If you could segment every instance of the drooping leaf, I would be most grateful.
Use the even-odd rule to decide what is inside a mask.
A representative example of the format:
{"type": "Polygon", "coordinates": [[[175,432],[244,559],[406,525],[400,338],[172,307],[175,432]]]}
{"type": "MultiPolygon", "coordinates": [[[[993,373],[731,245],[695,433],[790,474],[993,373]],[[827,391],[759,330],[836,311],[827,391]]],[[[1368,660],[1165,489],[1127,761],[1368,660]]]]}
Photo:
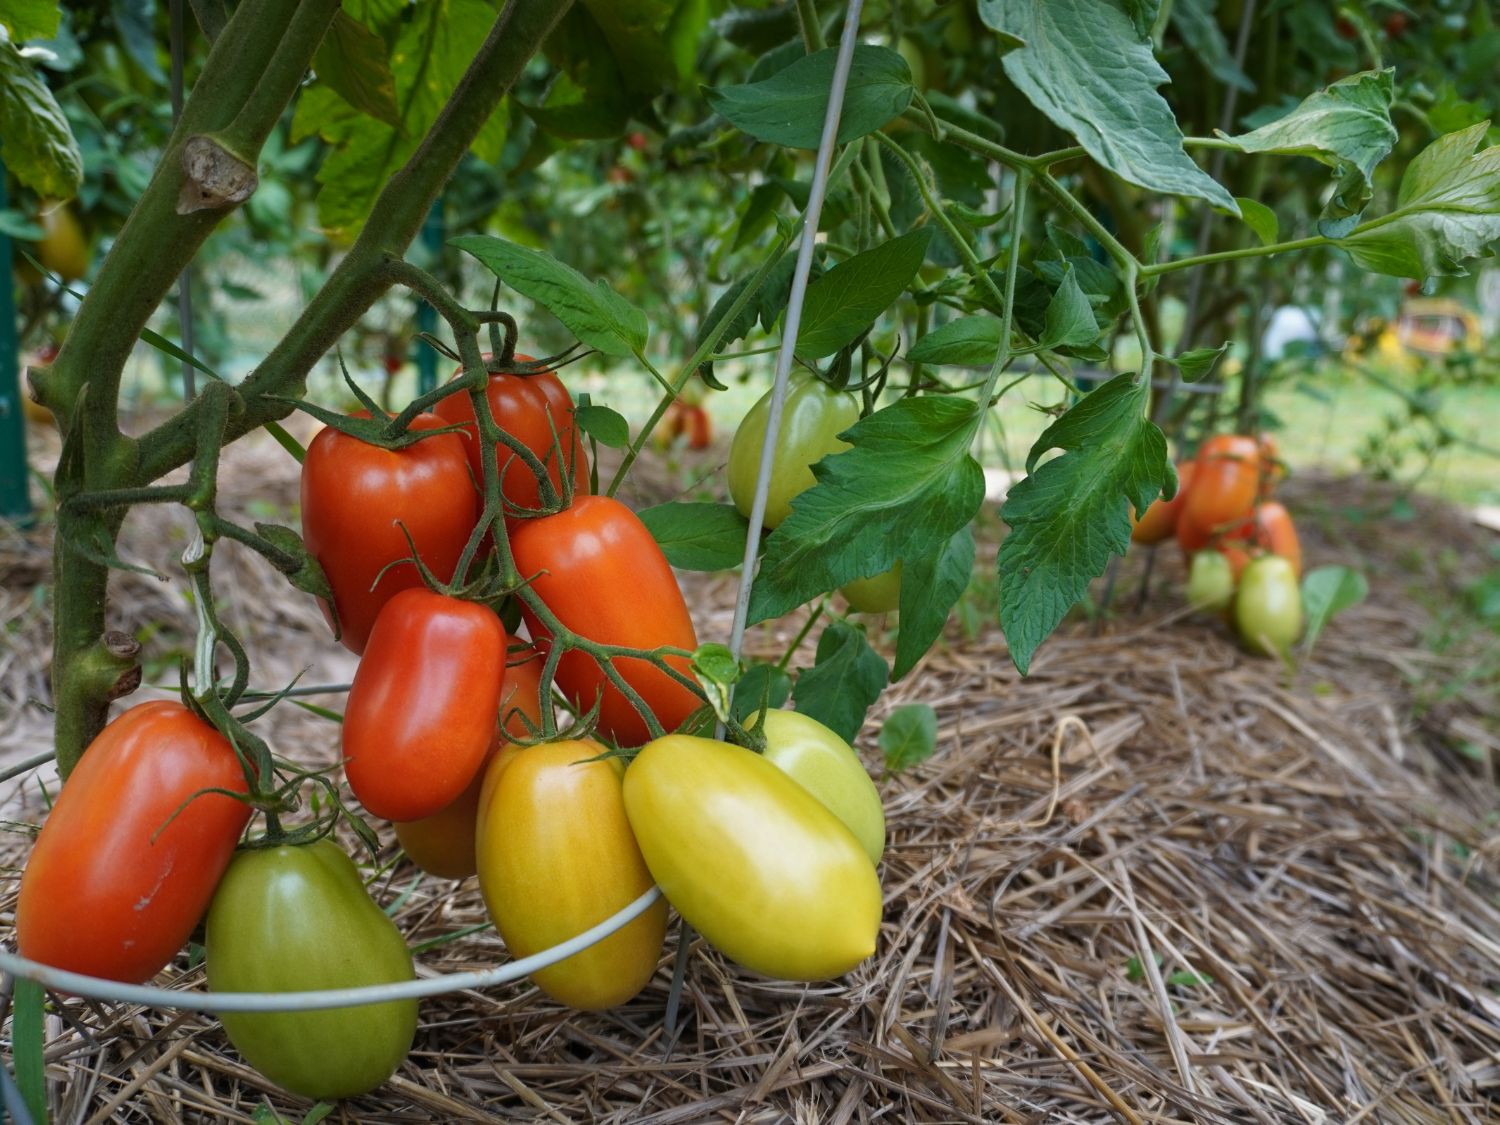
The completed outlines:
{"type": "Polygon", "coordinates": [[[1242,151],[1307,156],[1334,167],[1339,186],[1324,211],[1324,235],[1343,234],[1371,199],[1373,170],[1390,151],[1398,136],[1389,116],[1394,94],[1393,70],[1359,72],[1342,79],[1307,97],[1291,112],[1250,132],[1234,136],[1215,130],[1242,151]]]}
{"type": "Polygon", "coordinates": [[[1217,348],[1205,348],[1193,349],[1171,360],[1178,368],[1184,381],[1191,383],[1195,382],[1209,374],[1223,355],[1227,353],[1231,343],[1227,341],[1217,348]]]}
{"type": "Polygon", "coordinates": [[[1171,11],[1170,21],[1192,53],[1215,79],[1226,85],[1234,86],[1245,92],[1254,92],[1255,84],[1235,62],[1216,16],[1218,0],[1177,0],[1171,11]]]}
{"type": "Polygon", "coordinates": [[[695,49],[707,24],[708,7],[702,0],[632,0],[628,4],[617,0],[582,0],[582,4],[597,23],[604,40],[617,61],[626,89],[633,94],[649,97],[661,92],[662,88],[676,86],[691,70],[695,49]]]}
{"type": "Polygon", "coordinates": [[[1247,197],[1235,197],[1240,207],[1240,218],[1254,233],[1262,245],[1270,245],[1275,243],[1279,236],[1279,223],[1274,210],[1261,203],[1247,197]]]}
{"type": "Polygon", "coordinates": [[[895,773],[918,765],[930,758],[935,751],[938,729],[937,713],[928,703],[907,704],[893,710],[882,726],[879,736],[879,742],[887,770],[895,773]]]}
{"type": "MultiPolygon", "coordinates": [[[[807,55],[762,81],[736,86],[704,89],[711,107],[736,127],[760,141],[794,148],[817,149],[821,137],[837,50],[829,48],[807,55]]],[[[914,94],[910,69],[904,58],[892,48],[861,44],[855,48],[837,135],[840,145],[878,130],[906,109],[914,94]]]]}
{"type": "Polygon", "coordinates": [[[641,510],[638,515],[673,566],[683,570],[718,571],[731,569],[743,563],[748,522],[733,505],[704,502],[670,502],[641,510]]]}
{"type": "Polygon", "coordinates": [[[922,264],[933,230],[924,226],[843,261],[809,285],[797,338],[796,354],[811,359],[826,357],[855,340],[899,297],[922,264]]]}
{"type": "Polygon", "coordinates": [[[1486,134],[1489,122],[1480,122],[1469,128],[1439,137],[1410,162],[1403,176],[1394,212],[1362,224],[1337,243],[1363,268],[1380,273],[1420,279],[1430,276],[1465,274],[1464,261],[1482,254],[1500,235],[1500,144],[1475,153],[1486,134]]]}
{"type": "Polygon", "coordinates": [[[580,341],[609,356],[629,356],[645,348],[649,327],[645,315],[601,281],[591,283],[576,270],[545,253],[490,236],[468,235],[450,240],[450,244],[473,255],[512,288],[542,305],[567,326],[580,341]]]}
{"type": "Polygon", "coordinates": [[[630,434],[628,422],[621,414],[609,407],[597,404],[579,405],[574,414],[576,424],[599,443],[612,448],[624,448],[630,444],[630,434]]]}
{"type": "Polygon", "coordinates": [[[393,127],[399,127],[401,122],[395,91],[395,80],[389,65],[385,41],[376,33],[340,9],[336,14],[314,57],[313,68],[318,78],[354,108],[393,127]]]}
{"type": "Polygon", "coordinates": [[[941,634],[952,609],[967,587],[972,575],[975,556],[975,543],[972,526],[965,526],[944,545],[940,552],[916,558],[903,559],[900,590],[900,619],[892,681],[899,680],[911,670],[941,634]]]}
{"type": "Polygon", "coordinates": [[[984,498],[983,472],[968,450],[980,418],[972,401],[952,396],[906,397],[869,415],[841,435],[853,448],[824,458],[812,467],[817,483],[793,499],[791,515],[778,526],[766,543],[765,555],[752,592],[748,618],[753,623],[775,617],[859,577],[892,569],[897,560],[936,553],[975,516],[984,498]]]}
{"type": "Polygon", "coordinates": [[[1080,347],[1094,343],[1099,335],[1099,327],[1095,319],[1089,300],[1078,283],[1076,271],[1068,267],[1046,310],[1043,333],[1038,343],[1041,348],[1080,347]]]}
{"type": "Polygon", "coordinates": [[[959,318],[934,330],[921,338],[905,353],[909,362],[961,365],[977,367],[992,364],[997,356],[1001,337],[1001,322],[993,316],[973,315],[959,318]]]}
{"type": "Polygon", "coordinates": [[[587,6],[575,3],[567,10],[544,44],[546,55],[564,74],[550,85],[544,105],[523,107],[545,131],[567,138],[606,137],[622,131],[635,99],[628,93],[621,66],[596,18],[587,6]]]}
{"type": "MultiPolygon", "coordinates": [[[[759,320],[768,329],[785,304],[795,266],[795,255],[783,253],[762,283],[760,289],[742,308],[718,339],[718,347],[722,349],[749,334],[759,320]]],[[[694,345],[694,350],[711,336],[759,271],[735,280],[718,299],[700,325],[694,345]]],[[[711,362],[700,366],[700,373],[708,384],[723,389],[714,379],[711,362]]]]}
{"type": "Polygon", "coordinates": [[[62,111],[48,87],[13,44],[0,42],[0,156],[9,172],[42,196],[65,201],[75,195],[82,181],[83,164],[81,152],[62,111]]]}
{"type": "Polygon", "coordinates": [[[56,35],[59,23],[60,9],[58,0],[3,0],[0,4],[0,23],[8,30],[12,43],[19,43],[32,39],[47,39],[56,35]]]}
{"type": "Polygon", "coordinates": [[[1368,584],[1363,574],[1349,567],[1333,565],[1314,568],[1302,578],[1301,591],[1306,624],[1304,651],[1311,652],[1324,627],[1334,615],[1363,601],[1368,593],[1368,584]]]}
{"type": "Polygon", "coordinates": [[[1183,148],[1182,134],[1168,105],[1155,88],[1169,79],[1128,17],[1109,0],[979,0],[979,13],[986,26],[1023,45],[1004,53],[1001,62],[1009,79],[1053,123],[1076,138],[1096,161],[1131,183],[1163,193],[1201,198],[1235,213],[1236,205],[1228,192],[1198,167],[1183,148]]]}
{"type": "Polygon", "coordinates": [[[888,668],[884,659],[870,647],[863,627],[844,621],[832,621],[819,637],[814,666],[800,671],[792,693],[796,711],[817,720],[851,743],[856,739],[869,708],[887,684],[888,668]]]}
{"type": "Polygon", "coordinates": [[[1123,554],[1130,542],[1130,507],[1143,512],[1159,494],[1175,494],[1175,475],[1167,459],[1165,437],[1144,415],[1148,383],[1122,373],[1086,395],[1044,431],[1028,454],[1026,478],[1012,486],[1000,514],[1011,530],[1002,542],[999,557],[1000,619],[1016,666],[1025,675],[1036,649],[1086,591],[1090,580],[1102,573],[1111,555],[1123,554]],[[1064,450],[1063,455],[1039,464],[1041,456],[1054,449],[1064,450]]]}

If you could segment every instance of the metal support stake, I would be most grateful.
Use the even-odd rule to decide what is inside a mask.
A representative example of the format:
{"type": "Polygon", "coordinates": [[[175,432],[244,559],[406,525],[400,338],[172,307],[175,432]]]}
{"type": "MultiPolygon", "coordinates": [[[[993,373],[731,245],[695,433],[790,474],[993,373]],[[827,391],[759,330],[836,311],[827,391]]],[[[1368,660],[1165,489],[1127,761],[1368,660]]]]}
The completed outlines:
{"type": "MultiPolygon", "coordinates": [[[[10,520],[24,526],[31,524],[33,518],[26,458],[25,423],[21,393],[16,314],[13,300],[14,288],[10,270],[12,252],[10,238],[0,230],[0,264],[6,273],[0,284],[0,519],[10,520]]],[[[0,160],[0,210],[7,206],[5,163],[0,160]]]]}

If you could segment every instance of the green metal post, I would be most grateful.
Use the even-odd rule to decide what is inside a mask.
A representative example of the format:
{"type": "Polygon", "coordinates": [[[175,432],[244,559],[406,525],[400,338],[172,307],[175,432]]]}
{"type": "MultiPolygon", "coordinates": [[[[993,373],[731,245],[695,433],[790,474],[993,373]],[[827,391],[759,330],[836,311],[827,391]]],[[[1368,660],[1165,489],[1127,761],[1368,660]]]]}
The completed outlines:
{"type": "MultiPolygon", "coordinates": [[[[12,250],[9,237],[0,231],[0,266],[5,272],[0,281],[0,518],[25,525],[32,521],[33,511],[30,498],[25,439],[25,421],[21,397],[17,328],[11,267],[12,250]]],[[[0,160],[0,210],[7,206],[5,165],[0,160]]]]}
{"type": "MultiPolygon", "coordinates": [[[[420,240],[428,260],[425,268],[434,269],[442,251],[444,228],[441,196],[433,204],[420,232],[420,240]]],[[[418,392],[423,395],[437,387],[437,352],[425,344],[418,343],[414,345],[418,376],[418,392]]],[[[437,327],[437,314],[431,305],[417,296],[416,320],[419,333],[433,333],[437,327]]]]}

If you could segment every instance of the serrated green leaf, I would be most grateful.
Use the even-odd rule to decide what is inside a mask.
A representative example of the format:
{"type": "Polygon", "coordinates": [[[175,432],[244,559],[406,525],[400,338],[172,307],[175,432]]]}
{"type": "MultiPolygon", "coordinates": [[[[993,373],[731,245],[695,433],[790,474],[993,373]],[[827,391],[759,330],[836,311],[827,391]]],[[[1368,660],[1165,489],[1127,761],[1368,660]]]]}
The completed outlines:
{"type": "Polygon", "coordinates": [[[853,447],[822,459],[812,467],[817,483],[793,499],[791,513],[770,536],[752,593],[748,619],[752,624],[775,617],[859,577],[890,570],[900,558],[919,558],[937,551],[974,518],[984,500],[984,472],[968,451],[980,417],[972,401],[954,396],[905,397],[863,419],[839,436],[853,447]]]}
{"type": "Polygon", "coordinates": [[[515,290],[542,305],[567,326],[580,341],[609,356],[623,356],[638,353],[645,348],[649,327],[645,315],[601,281],[592,284],[578,271],[543,252],[518,245],[496,237],[471,235],[450,240],[450,244],[471,254],[515,290]]]}
{"type": "Polygon", "coordinates": [[[1227,353],[1231,343],[1227,341],[1217,348],[1205,348],[1193,349],[1171,360],[1178,368],[1185,382],[1193,383],[1209,374],[1223,355],[1227,353]]]}
{"type": "Polygon", "coordinates": [[[1176,0],[1170,15],[1171,24],[1181,36],[1193,56],[1197,58],[1212,76],[1226,85],[1234,86],[1245,92],[1254,92],[1255,84],[1235,62],[1216,16],[1218,0],[1176,0]]]}
{"type": "Polygon", "coordinates": [[[1312,569],[1303,578],[1301,588],[1303,608],[1307,623],[1303,650],[1311,652],[1322,630],[1334,615],[1363,601],[1368,594],[1368,583],[1361,573],[1349,567],[1333,565],[1312,569]]]}
{"type": "Polygon", "coordinates": [[[976,550],[972,526],[965,526],[951,538],[938,553],[917,558],[903,559],[900,592],[900,613],[896,655],[891,680],[898,681],[910,671],[940,636],[952,609],[966,589],[972,576],[976,550]]]}
{"type": "Polygon", "coordinates": [[[1279,239],[1279,224],[1275,211],[1263,204],[1250,198],[1237,196],[1236,201],[1240,207],[1240,218],[1255,234],[1262,245],[1273,245],[1279,239]]]}
{"type": "Polygon", "coordinates": [[[938,328],[919,339],[906,354],[908,361],[916,363],[952,364],[975,367],[991,365],[998,354],[1001,335],[1001,322],[992,316],[974,315],[960,318],[938,328]]]}
{"type": "Polygon", "coordinates": [[[1026,477],[1011,488],[999,515],[1011,527],[999,552],[1000,617],[1012,658],[1023,675],[1028,671],[1035,650],[1086,592],[1089,582],[1103,572],[1110,556],[1125,553],[1131,533],[1130,508],[1143,512],[1158,495],[1175,493],[1175,479],[1162,432],[1144,416],[1148,383],[1122,373],[1085,396],[1045,430],[1029,452],[1026,477]],[[1056,448],[1064,454],[1039,464],[1040,457],[1056,448]]]}
{"type": "Polygon", "coordinates": [[[749,521],[732,505],[703,502],[670,502],[642,510],[638,515],[673,566],[683,570],[716,571],[732,569],[742,564],[749,521]]]}
{"type": "Polygon", "coordinates": [[[1076,271],[1070,267],[1066,271],[1046,309],[1043,332],[1038,343],[1041,348],[1081,347],[1094,343],[1100,334],[1089,300],[1078,283],[1076,271]]]}
{"type": "Polygon", "coordinates": [[[1058,127],[1075,136],[1096,161],[1133,184],[1163,193],[1203,198],[1234,213],[1236,205],[1228,192],[1198,167],[1185,151],[1180,130],[1168,104],[1155,89],[1169,79],[1127,16],[1109,0],[979,0],[979,13],[985,25],[1023,45],[1004,54],[1001,61],[1007,75],[1027,99],[1058,127]]]}
{"type": "Polygon", "coordinates": [[[879,742],[887,770],[894,773],[914,767],[929,759],[935,751],[937,742],[938,722],[935,710],[927,703],[903,705],[893,711],[882,726],[879,736],[879,742]]]}
{"type": "Polygon", "coordinates": [[[757,663],[748,668],[736,686],[733,704],[733,712],[737,721],[746,722],[754,714],[763,709],[778,709],[790,698],[792,683],[790,675],[775,664],[757,663]]]}
{"type": "Polygon", "coordinates": [[[933,229],[924,227],[890,240],[840,263],[808,286],[796,348],[797,355],[810,359],[827,357],[855,340],[900,296],[923,262],[933,229]]]}
{"type": "Polygon", "coordinates": [[[844,621],[833,621],[825,628],[818,642],[814,665],[799,672],[792,695],[796,711],[819,721],[851,744],[857,736],[867,712],[887,684],[888,668],[884,659],[870,647],[863,628],[844,621]]]}
{"type": "MultiPolygon", "coordinates": [[[[807,55],[762,81],[736,86],[704,89],[710,106],[737,128],[760,141],[810,150],[819,146],[837,52],[829,48],[807,55]]],[[[855,47],[836,140],[842,145],[879,129],[906,109],[914,94],[909,66],[901,55],[891,48],[862,44],[855,47]]]]}
{"type": "Polygon", "coordinates": [[[314,57],[313,68],[318,78],[354,108],[394,127],[400,127],[401,119],[395,92],[395,80],[388,61],[385,41],[376,33],[340,9],[336,14],[314,57]]]}
{"type": "Polygon", "coordinates": [[[75,196],[82,181],[83,166],[81,152],[64,115],[50,89],[12,43],[0,43],[0,156],[8,172],[46,199],[67,200],[75,196]]]}
{"type": "Polygon", "coordinates": [[[9,32],[12,43],[20,43],[33,39],[49,39],[56,35],[59,23],[60,7],[57,0],[0,0],[0,22],[9,32]]]}
{"type": "Polygon", "coordinates": [[[1465,274],[1464,261],[1482,254],[1500,235],[1500,144],[1476,153],[1487,132],[1489,122],[1480,122],[1469,128],[1438,138],[1412,160],[1402,179],[1395,212],[1367,222],[1337,242],[1362,268],[1380,273],[1420,279],[1431,276],[1465,274]]]}
{"type": "Polygon", "coordinates": [[[599,443],[612,448],[626,448],[630,442],[629,425],[625,418],[615,410],[604,405],[590,404],[576,408],[574,417],[576,424],[599,443]]]}
{"type": "MultiPolygon", "coordinates": [[[[1295,109],[1278,119],[1237,137],[1216,129],[1218,134],[1244,152],[1307,156],[1334,167],[1339,186],[1323,213],[1326,223],[1348,223],[1364,209],[1372,195],[1372,171],[1390,151],[1398,137],[1389,115],[1394,95],[1393,69],[1352,74],[1305,98],[1295,109]]],[[[1346,231],[1342,229],[1322,231],[1329,236],[1346,231]]]]}

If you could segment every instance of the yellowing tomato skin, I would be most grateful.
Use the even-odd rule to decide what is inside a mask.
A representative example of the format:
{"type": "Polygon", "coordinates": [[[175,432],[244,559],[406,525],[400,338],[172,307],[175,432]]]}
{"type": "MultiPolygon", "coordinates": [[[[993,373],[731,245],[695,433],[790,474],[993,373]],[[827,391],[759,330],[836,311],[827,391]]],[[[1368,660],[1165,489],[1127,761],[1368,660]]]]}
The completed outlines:
{"type": "Polygon", "coordinates": [[[872,576],[855,580],[844,585],[840,591],[852,609],[858,612],[874,614],[894,611],[899,608],[902,566],[899,560],[891,570],[872,576]]]}
{"type": "Polygon", "coordinates": [[[852,832],[872,862],[878,864],[885,847],[885,822],[879,793],[853,748],[832,730],[811,717],[789,710],[775,710],[765,713],[763,729],[767,744],[762,756],[814,796],[852,832]]]}
{"type": "Polygon", "coordinates": [[[672,734],[647,744],[627,769],[624,782],[625,807],[646,863],[668,900],[710,943],[743,967],[777,978],[807,981],[829,979],[849,971],[875,952],[883,899],[876,871],[858,840],[819,800],[758,753],[715,740],[672,734]]]}
{"type": "Polygon", "coordinates": [[[1302,599],[1295,569],[1291,561],[1275,554],[1253,559],[1244,569],[1234,603],[1235,623],[1246,645],[1253,650],[1264,654],[1285,656],[1301,634],[1303,625],[1302,599]]]}
{"type": "MultiPolygon", "coordinates": [[[[511,953],[519,959],[544,951],[602,922],[647,891],[653,883],[625,815],[619,768],[609,760],[587,762],[605,750],[593,741],[564,741],[523,748],[507,747],[490,766],[481,798],[476,839],[480,886],[490,915],[511,953]]],[[[656,970],[665,934],[666,905],[659,901],[623,929],[567,959],[532,975],[533,981],[550,997],[574,1008],[597,1011],[624,1003],[638,994],[656,970]]]]}

